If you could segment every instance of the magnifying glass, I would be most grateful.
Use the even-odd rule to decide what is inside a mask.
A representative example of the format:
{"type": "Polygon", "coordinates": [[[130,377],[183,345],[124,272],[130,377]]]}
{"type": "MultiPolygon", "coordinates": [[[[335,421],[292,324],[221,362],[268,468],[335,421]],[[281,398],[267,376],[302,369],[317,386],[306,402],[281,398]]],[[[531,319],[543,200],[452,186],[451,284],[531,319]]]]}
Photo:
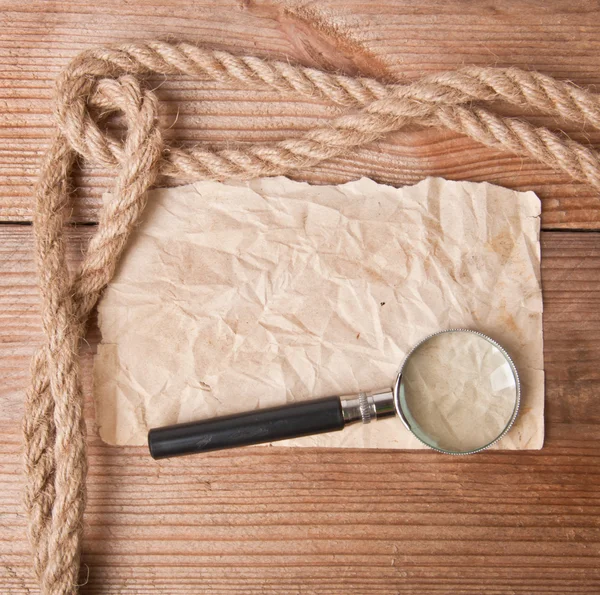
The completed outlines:
{"type": "Polygon", "coordinates": [[[405,358],[393,387],[368,393],[344,396],[335,396],[206,420],[151,429],[147,435],[151,457],[158,459],[263,443],[340,430],[353,423],[368,423],[397,414],[406,428],[425,445],[440,452],[457,455],[476,453],[494,444],[507,433],[515,421],[520,406],[520,383],[517,371],[508,353],[495,341],[482,333],[465,329],[451,329],[428,336],[415,346],[405,358]]]}

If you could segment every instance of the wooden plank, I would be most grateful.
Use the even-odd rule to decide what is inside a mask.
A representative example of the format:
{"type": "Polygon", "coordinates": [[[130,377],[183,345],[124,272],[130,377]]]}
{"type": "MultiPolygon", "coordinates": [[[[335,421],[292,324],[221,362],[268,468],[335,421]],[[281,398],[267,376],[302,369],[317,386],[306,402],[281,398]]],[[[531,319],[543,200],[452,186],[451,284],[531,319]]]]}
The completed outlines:
{"type": "MultiPolygon", "coordinates": [[[[0,56],[3,66],[0,88],[0,221],[31,221],[33,188],[39,160],[51,134],[51,98],[54,78],[79,51],[97,45],[136,38],[173,37],[232,51],[284,58],[314,66],[394,80],[411,80],[428,73],[457,68],[465,64],[516,66],[540,71],[592,87],[600,82],[597,57],[600,46],[599,8],[583,1],[539,3],[524,0],[484,3],[441,2],[437,0],[364,3],[359,0],[328,0],[308,4],[293,0],[278,2],[258,0],[144,1],[116,3],[109,0],[48,2],[19,0],[11,2],[1,1],[3,26],[0,32],[0,56]]],[[[534,189],[544,201],[544,228],[599,228],[600,206],[596,192],[533,162],[483,148],[468,140],[442,130],[409,130],[307,172],[298,172],[299,178],[316,183],[337,183],[365,175],[393,185],[412,183],[430,174],[455,179],[484,180],[523,190],[534,189]]],[[[161,99],[162,123],[169,138],[221,147],[238,143],[266,142],[295,136],[324,122],[335,112],[329,107],[291,97],[282,99],[267,92],[250,93],[234,88],[195,81],[150,80],[161,99]]],[[[111,185],[112,173],[92,168],[77,178],[73,218],[78,221],[96,221],[101,193],[111,185]]],[[[575,137],[600,147],[600,133],[588,130],[575,137]]],[[[535,122],[572,132],[571,127],[538,117],[535,122]]]]}
{"type": "MultiPolygon", "coordinates": [[[[89,574],[83,594],[220,594],[249,593],[306,594],[389,593],[474,594],[588,594],[600,592],[600,402],[597,388],[600,378],[600,233],[546,232],[542,234],[543,261],[545,357],[547,384],[547,442],[542,452],[495,452],[462,458],[423,452],[255,448],[154,463],[143,448],[113,448],[100,443],[94,428],[92,403],[87,403],[90,451],[89,497],[84,558],[89,574]]],[[[0,584],[5,592],[17,595],[36,591],[29,564],[24,515],[18,504],[22,493],[19,428],[28,361],[40,337],[30,226],[0,225],[0,412],[0,584]]],[[[79,227],[70,232],[70,256],[75,263],[94,228],[79,227]]],[[[84,381],[89,396],[91,356],[98,335],[91,331],[83,357],[84,381]]]]}

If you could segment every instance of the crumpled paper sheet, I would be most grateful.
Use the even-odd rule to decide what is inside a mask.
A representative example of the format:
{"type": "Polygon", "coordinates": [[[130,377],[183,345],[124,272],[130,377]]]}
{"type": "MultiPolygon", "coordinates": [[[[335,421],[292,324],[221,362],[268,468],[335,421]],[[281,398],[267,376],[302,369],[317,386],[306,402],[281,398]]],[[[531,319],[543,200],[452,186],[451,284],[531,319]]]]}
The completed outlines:
{"type": "MultiPolygon", "coordinates": [[[[144,445],[148,428],[272,406],[322,396],[391,387],[406,352],[427,335],[442,329],[465,327],[487,333],[510,351],[522,380],[522,410],[514,427],[496,447],[507,449],[537,449],[542,447],[544,391],[540,265],[540,201],[533,192],[517,192],[484,183],[454,182],[436,178],[398,189],[365,179],[337,186],[313,186],[281,177],[229,183],[205,182],[151,192],[143,220],[134,234],[114,278],[99,303],[99,325],[103,337],[95,359],[94,374],[97,421],[102,439],[111,444],[144,445]]],[[[355,425],[342,431],[286,441],[279,445],[386,448],[424,448],[396,418],[355,425]]]]}

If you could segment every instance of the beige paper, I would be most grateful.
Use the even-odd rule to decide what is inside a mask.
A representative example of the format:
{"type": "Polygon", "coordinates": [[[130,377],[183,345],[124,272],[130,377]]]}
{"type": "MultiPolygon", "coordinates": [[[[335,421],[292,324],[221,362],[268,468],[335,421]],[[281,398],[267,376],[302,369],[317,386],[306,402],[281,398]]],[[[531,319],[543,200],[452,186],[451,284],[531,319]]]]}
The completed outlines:
{"type": "MultiPolygon", "coordinates": [[[[542,448],[544,391],[539,231],[540,202],[532,192],[522,193],[490,185],[429,178],[416,185],[397,189],[364,179],[338,186],[313,186],[279,177],[245,182],[201,182],[181,187],[151,191],[144,217],[99,305],[99,324],[103,337],[94,366],[97,419],[101,437],[110,444],[145,444],[148,428],[335,394],[345,394],[390,387],[406,352],[427,335],[442,329],[468,327],[489,334],[511,353],[522,380],[522,410],[514,427],[497,447],[508,449],[542,448]]],[[[396,418],[355,425],[338,432],[277,443],[281,445],[388,448],[423,448],[396,418]]]]}

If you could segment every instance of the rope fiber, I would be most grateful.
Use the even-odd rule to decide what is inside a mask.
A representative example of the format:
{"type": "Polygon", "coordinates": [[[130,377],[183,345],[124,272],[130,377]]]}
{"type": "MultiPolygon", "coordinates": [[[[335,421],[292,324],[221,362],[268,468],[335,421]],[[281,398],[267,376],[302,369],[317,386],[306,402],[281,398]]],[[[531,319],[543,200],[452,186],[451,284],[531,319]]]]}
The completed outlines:
{"type": "Polygon", "coordinates": [[[250,56],[239,56],[182,43],[144,41],[86,51],[74,59],[58,80],[56,98],[57,131],[43,161],[37,186],[34,231],[45,341],[32,360],[32,382],[25,401],[24,439],[28,528],[34,564],[43,595],[74,595],[77,591],[86,490],[87,454],[78,351],[88,317],[113,274],[128,238],[145,206],[146,193],[160,175],[217,180],[288,174],[351,151],[411,124],[445,127],[468,136],[485,145],[532,158],[600,189],[599,153],[559,133],[536,127],[524,120],[502,117],[485,105],[498,100],[583,126],[600,128],[600,96],[545,75],[512,68],[467,67],[460,70],[429,76],[411,84],[385,84],[369,78],[345,76],[250,56]],[[144,84],[144,78],[151,74],[184,75],[256,89],[269,88],[288,94],[327,101],[348,109],[324,127],[307,132],[300,138],[236,149],[212,150],[199,146],[188,148],[165,145],[158,123],[158,99],[144,84]],[[69,213],[70,176],[77,158],[116,170],[112,200],[101,209],[98,228],[89,245],[80,269],[72,275],[66,262],[64,226],[69,213]],[[128,130],[124,142],[102,133],[99,118],[115,112],[123,113],[128,130]]]}

